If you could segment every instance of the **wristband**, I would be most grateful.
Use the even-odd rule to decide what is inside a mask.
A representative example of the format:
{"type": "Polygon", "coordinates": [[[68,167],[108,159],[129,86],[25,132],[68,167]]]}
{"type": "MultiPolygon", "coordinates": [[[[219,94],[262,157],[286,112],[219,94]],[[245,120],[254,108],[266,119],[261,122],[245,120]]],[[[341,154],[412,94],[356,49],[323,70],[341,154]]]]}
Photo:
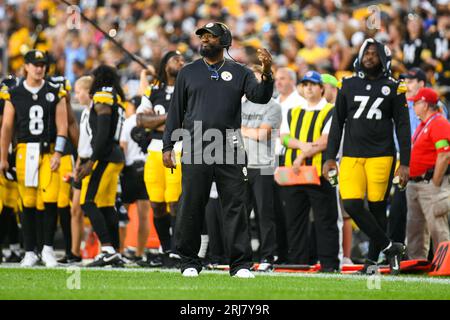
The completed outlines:
{"type": "Polygon", "coordinates": [[[289,135],[285,135],[283,138],[282,144],[287,148],[288,148],[289,140],[290,142],[291,138],[289,135]]]}
{"type": "Polygon", "coordinates": [[[62,154],[64,151],[66,143],[66,138],[63,136],[57,136],[55,146],[55,152],[58,152],[62,154]]]}

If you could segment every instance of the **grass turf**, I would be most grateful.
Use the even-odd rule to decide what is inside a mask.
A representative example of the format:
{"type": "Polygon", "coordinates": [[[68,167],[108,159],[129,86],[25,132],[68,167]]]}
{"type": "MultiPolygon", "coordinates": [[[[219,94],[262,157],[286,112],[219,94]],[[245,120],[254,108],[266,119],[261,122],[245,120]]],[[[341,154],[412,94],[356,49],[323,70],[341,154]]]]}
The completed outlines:
{"type": "Polygon", "coordinates": [[[80,269],[80,290],[71,290],[66,287],[71,274],[65,269],[48,269],[40,268],[30,269],[4,268],[0,269],[0,299],[128,299],[217,300],[232,300],[247,299],[251,300],[294,299],[450,299],[450,278],[432,278],[425,276],[381,276],[379,289],[368,289],[368,277],[351,275],[303,275],[257,274],[255,279],[241,279],[231,278],[226,272],[204,272],[197,278],[183,278],[179,272],[149,271],[143,269],[105,270],[80,269]]]}

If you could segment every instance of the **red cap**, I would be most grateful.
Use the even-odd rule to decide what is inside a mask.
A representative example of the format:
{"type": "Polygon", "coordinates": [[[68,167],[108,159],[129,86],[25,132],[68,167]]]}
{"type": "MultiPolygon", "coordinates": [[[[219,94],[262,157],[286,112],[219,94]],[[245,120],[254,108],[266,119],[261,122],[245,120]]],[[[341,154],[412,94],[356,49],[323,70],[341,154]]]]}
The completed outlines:
{"type": "Polygon", "coordinates": [[[420,100],[424,101],[428,103],[436,104],[439,100],[439,96],[437,92],[430,88],[420,88],[418,92],[415,96],[408,98],[409,102],[410,101],[416,102],[420,100]]]}

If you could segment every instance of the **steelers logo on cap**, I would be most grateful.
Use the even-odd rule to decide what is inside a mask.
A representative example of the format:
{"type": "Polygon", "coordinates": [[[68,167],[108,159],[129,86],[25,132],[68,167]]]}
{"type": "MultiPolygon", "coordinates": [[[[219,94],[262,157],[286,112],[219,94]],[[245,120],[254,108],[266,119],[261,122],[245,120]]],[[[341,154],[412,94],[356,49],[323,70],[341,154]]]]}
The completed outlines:
{"type": "Polygon", "coordinates": [[[44,54],[40,51],[36,51],[35,53],[35,57],[36,59],[40,59],[44,58],[44,54]]]}
{"type": "Polygon", "coordinates": [[[209,23],[205,26],[208,28],[210,28],[214,26],[214,23],[209,23]]]}
{"type": "Polygon", "coordinates": [[[391,90],[388,86],[383,86],[381,90],[383,95],[388,96],[390,94],[391,90]]]}
{"type": "Polygon", "coordinates": [[[221,78],[225,81],[231,81],[233,77],[231,73],[227,71],[225,71],[221,73],[221,78]]]}

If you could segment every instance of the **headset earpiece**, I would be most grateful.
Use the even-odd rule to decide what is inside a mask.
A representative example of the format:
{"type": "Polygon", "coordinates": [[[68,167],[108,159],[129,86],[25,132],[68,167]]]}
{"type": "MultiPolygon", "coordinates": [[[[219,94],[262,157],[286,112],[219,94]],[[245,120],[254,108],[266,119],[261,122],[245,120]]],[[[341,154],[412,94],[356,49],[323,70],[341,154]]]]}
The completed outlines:
{"type": "Polygon", "coordinates": [[[219,22],[217,22],[218,26],[219,24],[223,31],[223,33],[220,38],[220,43],[223,47],[227,49],[231,46],[232,42],[232,38],[231,33],[228,27],[228,26],[223,23],[219,22]]]}

